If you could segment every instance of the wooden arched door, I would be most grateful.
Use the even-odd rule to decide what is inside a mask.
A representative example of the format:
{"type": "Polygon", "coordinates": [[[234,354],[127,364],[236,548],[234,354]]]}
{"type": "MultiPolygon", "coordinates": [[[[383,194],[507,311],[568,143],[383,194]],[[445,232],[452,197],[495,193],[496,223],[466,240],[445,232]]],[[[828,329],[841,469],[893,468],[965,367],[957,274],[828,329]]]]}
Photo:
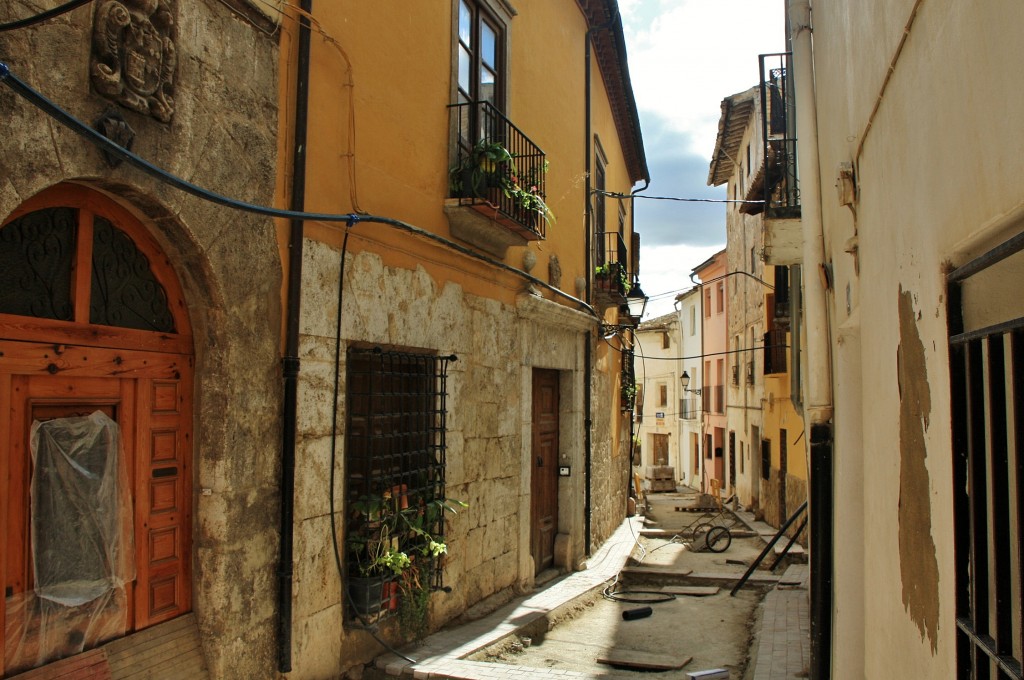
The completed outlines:
{"type": "Polygon", "coordinates": [[[183,296],[169,261],[138,219],[108,197],[80,185],[59,185],[29,200],[0,224],[0,534],[1,628],[0,676],[78,653],[110,639],[175,617],[191,610],[192,338],[183,296]]]}

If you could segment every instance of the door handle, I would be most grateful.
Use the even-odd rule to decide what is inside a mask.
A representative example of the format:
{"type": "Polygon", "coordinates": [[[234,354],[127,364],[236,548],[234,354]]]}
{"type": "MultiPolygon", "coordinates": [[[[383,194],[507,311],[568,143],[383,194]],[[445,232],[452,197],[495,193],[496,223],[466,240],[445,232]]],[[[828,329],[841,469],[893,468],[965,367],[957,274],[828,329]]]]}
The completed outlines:
{"type": "Polygon", "coordinates": [[[537,467],[542,467],[544,466],[543,459],[540,455],[537,458],[537,467]]]}

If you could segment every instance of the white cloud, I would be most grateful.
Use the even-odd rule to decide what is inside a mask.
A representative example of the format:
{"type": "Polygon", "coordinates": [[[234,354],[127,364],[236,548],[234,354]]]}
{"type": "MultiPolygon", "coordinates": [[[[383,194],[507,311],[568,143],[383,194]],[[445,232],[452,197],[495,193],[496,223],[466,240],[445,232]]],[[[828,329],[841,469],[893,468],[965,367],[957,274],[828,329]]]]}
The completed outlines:
{"type": "Polygon", "coordinates": [[[756,85],[759,78],[757,54],[782,51],[784,45],[783,0],[620,0],[628,48],[631,79],[639,110],[660,114],[680,131],[691,134],[691,151],[709,159],[713,149],[722,98],[756,85]]]}
{"type": "MultiPolygon", "coordinates": [[[[759,77],[758,55],[784,50],[784,0],[618,0],[627,42],[630,75],[639,113],[651,175],[650,195],[689,198],[724,198],[724,191],[706,187],[708,164],[713,153],[722,98],[756,85],[759,77]]],[[[648,296],[689,288],[689,271],[725,246],[725,211],[720,204],[638,202],[636,227],[642,236],[640,283],[648,296]]],[[[645,319],[672,312],[673,294],[651,300],[645,319]]]]}
{"type": "Polygon", "coordinates": [[[705,247],[696,247],[681,245],[664,245],[644,250],[642,256],[640,282],[645,294],[653,298],[649,301],[644,318],[648,319],[672,312],[674,299],[673,292],[680,292],[693,286],[689,278],[691,270],[723,248],[724,244],[705,247]]]}

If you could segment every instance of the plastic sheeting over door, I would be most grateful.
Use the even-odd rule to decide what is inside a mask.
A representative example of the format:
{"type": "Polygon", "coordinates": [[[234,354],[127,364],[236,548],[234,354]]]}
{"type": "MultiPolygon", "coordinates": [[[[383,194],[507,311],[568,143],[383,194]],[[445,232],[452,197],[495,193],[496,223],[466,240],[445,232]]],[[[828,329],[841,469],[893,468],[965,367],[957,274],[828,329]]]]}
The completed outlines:
{"type": "Polygon", "coordinates": [[[118,425],[101,411],[88,415],[33,422],[30,438],[31,469],[30,502],[32,588],[7,599],[5,643],[7,651],[7,670],[29,668],[88,649],[103,641],[124,635],[130,624],[129,595],[125,585],[135,579],[131,488],[118,425]]]}

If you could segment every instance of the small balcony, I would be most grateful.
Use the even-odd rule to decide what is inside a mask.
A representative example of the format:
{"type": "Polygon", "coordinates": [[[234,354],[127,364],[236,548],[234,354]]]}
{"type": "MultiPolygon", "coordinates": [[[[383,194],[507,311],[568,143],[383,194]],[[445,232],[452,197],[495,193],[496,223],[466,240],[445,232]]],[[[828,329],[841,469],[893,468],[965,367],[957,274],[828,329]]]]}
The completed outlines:
{"type": "Polygon", "coordinates": [[[764,202],[764,246],[766,263],[776,265],[799,264],[802,254],[801,208],[797,162],[797,148],[795,100],[791,84],[791,53],[760,54],[760,77],[761,117],[764,161],[763,178],[760,185],[764,202]]]}
{"type": "Polygon", "coordinates": [[[595,265],[593,295],[595,304],[603,307],[618,306],[626,303],[626,297],[631,287],[630,283],[631,277],[628,268],[628,251],[621,234],[617,232],[597,232],[595,240],[595,265]]]}
{"type": "Polygon", "coordinates": [[[453,236],[500,257],[504,257],[508,247],[544,239],[548,222],[553,219],[545,199],[547,161],[544,152],[492,105],[486,101],[450,105],[451,124],[456,136],[448,176],[449,191],[445,206],[453,236]]]}

